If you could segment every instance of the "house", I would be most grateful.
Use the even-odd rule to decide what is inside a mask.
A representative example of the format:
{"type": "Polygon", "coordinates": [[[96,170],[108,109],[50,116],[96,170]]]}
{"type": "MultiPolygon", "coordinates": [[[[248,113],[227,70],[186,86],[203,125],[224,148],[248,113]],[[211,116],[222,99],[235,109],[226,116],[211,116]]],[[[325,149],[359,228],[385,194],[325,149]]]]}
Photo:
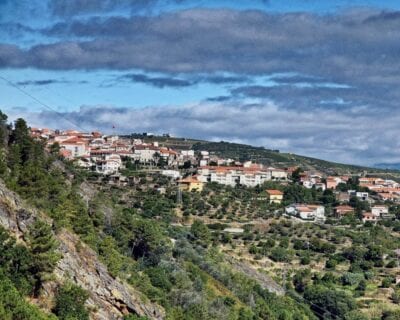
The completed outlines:
{"type": "Polygon", "coordinates": [[[367,192],[360,192],[353,190],[348,190],[349,197],[350,196],[354,196],[358,198],[363,201],[368,201],[369,199],[369,193],[367,192]]]}
{"type": "Polygon", "coordinates": [[[111,154],[113,155],[106,156],[104,160],[101,160],[97,162],[97,171],[106,175],[114,174],[118,172],[122,165],[122,161],[120,156],[117,154],[111,154]]]}
{"type": "Polygon", "coordinates": [[[72,160],[73,159],[72,152],[69,150],[62,148],[61,150],[60,148],[59,155],[62,157],[68,160],[72,160]]]}
{"type": "Polygon", "coordinates": [[[374,214],[371,213],[373,212],[363,212],[362,215],[362,222],[364,223],[369,221],[370,222],[376,222],[378,220],[378,216],[377,218],[374,214]]]}
{"type": "Polygon", "coordinates": [[[163,170],[162,169],[161,174],[170,178],[176,179],[181,177],[181,175],[179,171],[175,170],[163,170]]]}
{"type": "Polygon", "coordinates": [[[73,137],[59,143],[60,147],[70,151],[72,155],[73,158],[81,157],[85,155],[89,154],[89,149],[87,143],[88,142],[83,139],[78,137],[73,137]]]}
{"type": "Polygon", "coordinates": [[[199,180],[205,182],[214,182],[226,185],[235,186],[239,184],[253,187],[262,184],[263,182],[275,179],[283,180],[287,178],[287,172],[283,170],[272,168],[265,168],[261,165],[255,164],[250,164],[246,163],[246,166],[203,166],[199,167],[198,172],[199,180]]]}
{"type": "Polygon", "coordinates": [[[341,177],[334,177],[330,176],[326,178],[326,188],[329,189],[336,189],[336,188],[340,182],[341,184],[342,180],[339,178],[341,177]]]}
{"type": "Polygon", "coordinates": [[[336,200],[342,203],[345,202],[349,202],[350,198],[350,197],[349,193],[345,192],[336,192],[336,200]]]}
{"type": "Polygon", "coordinates": [[[341,205],[334,208],[334,212],[336,217],[339,218],[343,217],[345,215],[354,213],[354,208],[348,205],[341,205]]]}
{"type": "Polygon", "coordinates": [[[382,192],[378,192],[377,194],[380,199],[386,201],[399,201],[400,197],[400,195],[398,193],[382,192]]]}
{"type": "Polygon", "coordinates": [[[134,153],[138,160],[142,163],[152,163],[154,160],[154,155],[159,152],[159,148],[153,145],[135,145],[134,148],[134,153]]]}
{"type": "Polygon", "coordinates": [[[282,202],[283,198],[283,192],[279,190],[273,189],[269,189],[265,191],[267,192],[269,203],[275,203],[279,204],[282,202]]]}
{"type": "Polygon", "coordinates": [[[320,205],[298,204],[293,204],[285,208],[285,210],[286,214],[300,217],[301,219],[306,220],[316,221],[317,220],[321,221],[325,220],[325,210],[324,206],[320,205]]]}
{"type": "Polygon", "coordinates": [[[193,177],[189,177],[179,180],[178,181],[179,186],[180,190],[185,191],[191,192],[192,191],[196,191],[201,192],[203,189],[204,182],[198,180],[196,176],[191,176],[193,177]]]}
{"type": "Polygon", "coordinates": [[[371,208],[371,213],[378,218],[380,217],[387,216],[389,214],[389,210],[387,206],[383,205],[376,205],[371,208]]]}
{"type": "Polygon", "coordinates": [[[362,187],[368,187],[368,188],[375,185],[381,185],[383,184],[385,180],[380,178],[374,177],[360,177],[359,180],[359,185],[362,187]]]}

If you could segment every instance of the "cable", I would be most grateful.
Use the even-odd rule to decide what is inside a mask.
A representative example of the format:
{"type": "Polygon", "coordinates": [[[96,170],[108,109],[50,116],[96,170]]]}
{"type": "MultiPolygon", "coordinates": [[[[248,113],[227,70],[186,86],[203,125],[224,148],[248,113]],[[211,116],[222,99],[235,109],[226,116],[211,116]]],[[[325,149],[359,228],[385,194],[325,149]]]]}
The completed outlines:
{"type": "Polygon", "coordinates": [[[87,130],[79,125],[75,123],[48,105],[35,97],[31,94],[21,88],[20,87],[9,80],[2,76],[0,76],[0,78],[4,81],[9,85],[13,87],[32,99],[44,107],[53,112],[61,118],[62,118],[76,127],[85,132],[89,132],[89,130],[87,130]]]}

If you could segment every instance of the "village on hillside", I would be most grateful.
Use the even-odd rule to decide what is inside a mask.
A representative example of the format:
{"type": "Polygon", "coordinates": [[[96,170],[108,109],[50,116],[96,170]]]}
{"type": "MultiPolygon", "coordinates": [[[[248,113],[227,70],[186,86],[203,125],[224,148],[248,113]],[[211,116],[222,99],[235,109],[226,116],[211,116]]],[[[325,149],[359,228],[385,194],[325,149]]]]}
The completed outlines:
{"type": "MultiPolygon", "coordinates": [[[[44,140],[48,149],[56,150],[60,157],[70,161],[77,167],[100,175],[110,183],[125,186],[134,183],[135,179],[129,175],[130,169],[139,169],[150,174],[155,172],[168,178],[175,184],[181,192],[201,192],[206,184],[213,183],[233,187],[237,186],[254,187],[261,186],[269,182],[275,182],[277,186],[284,186],[291,182],[295,182],[306,189],[318,190],[324,192],[328,191],[334,194],[336,205],[327,212],[325,203],[284,203],[285,195],[282,188],[265,189],[265,198],[268,203],[282,209],[283,214],[302,220],[322,223],[329,219],[341,219],[349,215],[357,213],[361,221],[374,223],[381,219],[391,218],[389,207],[400,201],[400,184],[393,180],[370,176],[364,173],[357,176],[343,175],[332,176],[322,172],[312,171],[303,171],[297,167],[289,167],[277,168],[250,161],[240,162],[236,160],[218,157],[213,153],[206,150],[197,151],[185,148],[178,148],[174,149],[167,147],[156,141],[145,143],[143,139],[113,135],[104,135],[99,132],[86,133],[73,130],[58,130],[31,128],[31,135],[35,138],[44,140]]],[[[149,135],[144,132],[143,137],[149,135]]]]}

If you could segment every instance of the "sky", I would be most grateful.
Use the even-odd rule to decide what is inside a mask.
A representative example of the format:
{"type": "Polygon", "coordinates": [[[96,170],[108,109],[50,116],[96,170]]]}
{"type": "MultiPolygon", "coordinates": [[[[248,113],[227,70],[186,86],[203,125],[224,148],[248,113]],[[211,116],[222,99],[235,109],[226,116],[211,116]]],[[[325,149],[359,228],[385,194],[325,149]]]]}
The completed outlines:
{"type": "Polygon", "coordinates": [[[23,116],[31,126],[111,132],[114,125],[117,133],[149,132],[203,139],[244,143],[340,162],[365,165],[400,163],[400,110],[400,0],[245,0],[23,0],[0,0],[0,109],[9,115],[10,122],[23,116]]]}

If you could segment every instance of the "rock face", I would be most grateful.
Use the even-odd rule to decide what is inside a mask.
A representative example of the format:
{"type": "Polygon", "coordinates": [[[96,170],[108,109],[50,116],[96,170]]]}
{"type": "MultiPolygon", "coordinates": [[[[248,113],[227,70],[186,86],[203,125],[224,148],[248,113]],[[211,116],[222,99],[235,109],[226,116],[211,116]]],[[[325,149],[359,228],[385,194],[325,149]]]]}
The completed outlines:
{"type": "MultiPolygon", "coordinates": [[[[91,318],[95,320],[118,320],[123,318],[123,316],[131,312],[153,319],[163,319],[165,315],[163,309],[157,305],[148,302],[141,298],[140,293],[136,291],[130,286],[115,279],[108,273],[106,268],[99,260],[95,252],[90,248],[80,242],[78,236],[66,230],[59,232],[56,236],[60,244],[60,250],[63,256],[57,265],[54,273],[59,283],[68,279],[88,291],[90,296],[87,303],[92,311],[91,318]]],[[[0,182],[0,224],[7,229],[18,239],[22,241],[27,228],[40,215],[37,211],[29,208],[24,203],[16,194],[8,190],[2,182],[0,182]]],[[[55,285],[49,282],[45,288],[46,294],[51,297],[54,293],[55,285]]]]}
{"type": "Polygon", "coordinates": [[[238,271],[250,277],[258,282],[262,288],[267,290],[272,293],[274,293],[281,296],[285,294],[284,288],[274,281],[272,278],[249,265],[236,260],[236,259],[231,258],[227,259],[233,268],[238,271]]]}

